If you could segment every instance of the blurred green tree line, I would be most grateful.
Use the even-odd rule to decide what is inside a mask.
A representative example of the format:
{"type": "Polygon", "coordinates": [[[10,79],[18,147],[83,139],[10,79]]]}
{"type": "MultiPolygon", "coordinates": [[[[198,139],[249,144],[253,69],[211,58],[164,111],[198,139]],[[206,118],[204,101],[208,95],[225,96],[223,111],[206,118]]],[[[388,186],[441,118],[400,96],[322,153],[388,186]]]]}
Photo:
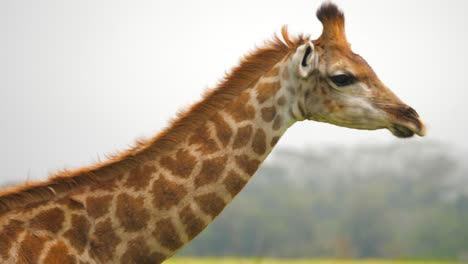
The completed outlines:
{"type": "Polygon", "coordinates": [[[179,254],[195,256],[259,256],[280,257],[397,258],[468,259],[468,170],[462,159],[463,155],[461,151],[436,143],[404,143],[381,146],[330,147],[300,151],[284,150],[275,151],[246,187],[211,225],[179,254]]]}

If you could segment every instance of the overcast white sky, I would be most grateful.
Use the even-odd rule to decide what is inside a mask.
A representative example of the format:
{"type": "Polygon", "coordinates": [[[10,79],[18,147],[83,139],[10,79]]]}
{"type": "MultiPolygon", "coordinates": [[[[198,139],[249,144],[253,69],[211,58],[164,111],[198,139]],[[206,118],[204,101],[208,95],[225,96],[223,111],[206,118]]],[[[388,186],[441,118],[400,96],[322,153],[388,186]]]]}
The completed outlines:
{"type": "MultiPolygon", "coordinates": [[[[149,137],[158,132],[179,109],[198,100],[206,87],[212,87],[244,54],[279,30],[283,24],[288,24],[292,33],[306,32],[317,38],[321,31],[321,24],[315,17],[315,11],[322,1],[306,0],[274,1],[270,0],[202,1],[126,1],[0,0],[0,182],[44,178],[49,173],[65,167],[73,168],[93,162],[109,153],[126,148],[138,138],[149,137]]],[[[382,1],[371,0],[349,1],[334,1],[345,11],[348,38],[354,50],[365,58],[381,78],[396,94],[420,113],[428,128],[428,138],[411,140],[436,140],[468,148],[465,108],[467,97],[468,25],[468,1],[406,1],[402,0],[382,1]]],[[[291,127],[279,144],[280,147],[317,147],[328,144],[377,144],[396,141],[388,131],[357,131],[314,122],[304,122],[291,127]]]]}

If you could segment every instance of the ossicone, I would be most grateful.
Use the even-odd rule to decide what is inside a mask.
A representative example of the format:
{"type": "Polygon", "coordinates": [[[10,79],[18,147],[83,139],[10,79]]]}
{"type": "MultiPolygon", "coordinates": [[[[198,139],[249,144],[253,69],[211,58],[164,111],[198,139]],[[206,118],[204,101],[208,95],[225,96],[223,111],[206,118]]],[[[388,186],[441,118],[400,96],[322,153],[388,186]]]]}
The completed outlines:
{"type": "Polygon", "coordinates": [[[334,3],[330,2],[324,2],[317,11],[316,14],[317,18],[323,23],[325,23],[329,21],[333,21],[340,20],[344,22],[344,15],[343,13],[334,3]]]}
{"type": "Polygon", "coordinates": [[[345,21],[343,12],[332,2],[324,2],[319,8],[316,13],[317,18],[320,20],[323,26],[323,31],[321,37],[316,41],[333,42],[342,43],[347,44],[345,33],[345,21]]]}

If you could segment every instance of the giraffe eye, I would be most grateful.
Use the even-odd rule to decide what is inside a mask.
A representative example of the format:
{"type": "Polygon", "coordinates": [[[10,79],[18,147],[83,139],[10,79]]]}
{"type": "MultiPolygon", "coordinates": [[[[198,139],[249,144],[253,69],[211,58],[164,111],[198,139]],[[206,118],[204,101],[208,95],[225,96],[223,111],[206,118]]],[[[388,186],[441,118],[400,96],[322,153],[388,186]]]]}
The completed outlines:
{"type": "Polygon", "coordinates": [[[347,74],[337,74],[339,75],[330,76],[330,80],[336,85],[341,87],[350,85],[354,83],[355,82],[355,78],[353,75],[347,74]]]}

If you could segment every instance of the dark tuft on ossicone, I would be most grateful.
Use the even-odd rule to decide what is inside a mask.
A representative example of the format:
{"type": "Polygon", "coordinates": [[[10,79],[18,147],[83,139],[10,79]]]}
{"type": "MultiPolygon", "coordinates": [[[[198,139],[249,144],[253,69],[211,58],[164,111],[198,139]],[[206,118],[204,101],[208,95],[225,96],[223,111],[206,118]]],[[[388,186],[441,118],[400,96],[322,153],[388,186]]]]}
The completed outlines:
{"type": "Polygon", "coordinates": [[[344,15],[342,11],[338,9],[338,8],[334,3],[330,2],[324,2],[317,11],[316,15],[319,20],[323,23],[325,22],[323,21],[331,21],[337,19],[344,20],[344,15]]]}

